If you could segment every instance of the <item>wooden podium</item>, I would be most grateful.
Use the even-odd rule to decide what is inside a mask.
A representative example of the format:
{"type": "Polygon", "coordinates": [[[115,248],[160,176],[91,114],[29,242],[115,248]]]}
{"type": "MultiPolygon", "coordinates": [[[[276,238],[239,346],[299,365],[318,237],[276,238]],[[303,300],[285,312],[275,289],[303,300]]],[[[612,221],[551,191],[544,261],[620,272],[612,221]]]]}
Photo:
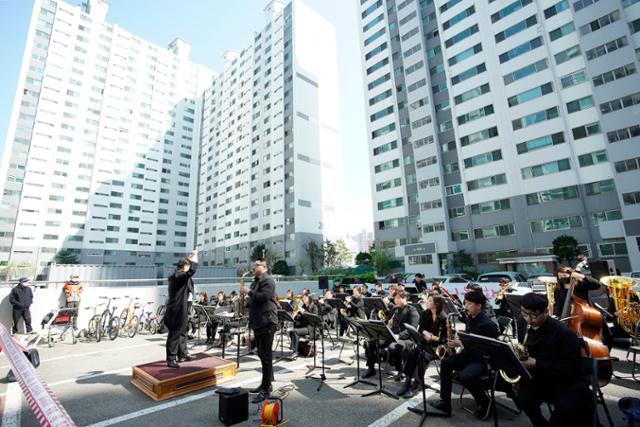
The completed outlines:
{"type": "Polygon", "coordinates": [[[134,366],[132,370],[132,384],[156,401],[186,394],[198,390],[223,383],[235,377],[236,373],[236,364],[222,358],[202,353],[194,354],[195,360],[187,362],[180,362],[180,368],[168,368],[165,360],[134,366]]]}

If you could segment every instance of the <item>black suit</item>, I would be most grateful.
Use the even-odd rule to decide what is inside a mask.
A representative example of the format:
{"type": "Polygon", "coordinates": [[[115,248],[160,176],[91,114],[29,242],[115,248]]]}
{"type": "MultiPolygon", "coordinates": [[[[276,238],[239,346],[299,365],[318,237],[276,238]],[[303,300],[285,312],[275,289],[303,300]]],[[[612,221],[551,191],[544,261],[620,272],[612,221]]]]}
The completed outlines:
{"type": "MultiPolygon", "coordinates": [[[[364,308],[364,301],[360,298],[352,296],[349,304],[345,302],[347,306],[347,317],[353,317],[361,319],[366,319],[366,314],[364,308]]],[[[348,325],[344,319],[340,319],[340,323],[339,334],[341,337],[347,331],[348,325]]]]}
{"type": "MultiPolygon", "coordinates": [[[[315,335],[315,328],[308,324],[307,320],[299,313],[294,320],[293,328],[289,332],[290,342],[291,346],[290,347],[293,352],[298,352],[298,345],[300,337],[309,335],[312,340],[315,335]]],[[[301,307],[307,312],[313,314],[318,315],[320,310],[318,306],[314,301],[308,307],[301,303],[301,307]]]]}
{"type": "MultiPolygon", "coordinates": [[[[453,376],[453,371],[459,371],[458,381],[473,395],[476,402],[484,407],[489,404],[488,399],[484,393],[482,385],[478,380],[482,375],[486,375],[487,369],[485,362],[471,356],[464,348],[460,353],[442,358],[440,373],[441,379],[440,398],[450,407],[453,376]]],[[[475,317],[468,320],[466,331],[468,333],[480,335],[492,338],[496,338],[500,335],[497,325],[487,317],[483,310],[475,317]]]]}
{"type": "Polygon", "coordinates": [[[188,271],[176,270],[168,279],[169,284],[168,289],[168,301],[166,305],[166,310],[164,318],[164,322],[168,330],[166,346],[166,355],[167,361],[174,360],[187,356],[187,332],[189,324],[189,295],[194,293],[194,289],[193,282],[191,278],[195,273],[197,269],[197,262],[190,262],[190,267],[188,271]]]}
{"type": "MultiPolygon", "coordinates": [[[[425,356],[427,363],[436,358],[435,353],[435,348],[439,345],[446,344],[447,341],[446,316],[442,314],[436,317],[435,322],[431,310],[426,310],[421,315],[418,329],[421,333],[426,331],[438,338],[429,342],[429,346],[433,349],[433,353],[426,353],[425,356]]],[[[415,348],[407,352],[404,373],[408,376],[413,376],[416,372],[418,364],[420,352],[420,348],[415,348]]],[[[423,381],[420,377],[419,381],[423,381]]]]}
{"type": "Polygon", "coordinates": [[[273,378],[272,349],[274,335],[277,325],[277,299],[275,289],[275,283],[269,274],[263,273],[260,277],[255,277],[248,294],[249,308],[249,326],[254,332],[258,355],[261,361],[262,369],[262,378],[261,389],[268,390],[271,386],[273,378]]]}
{"type": "MultiPolygon", "coordinates": [[[[413,348],[413,342],[406,330],[405,323],[417,327],[419,323],[419,316],[416,309],[412,306],[408,304],[401,309],[396,308],[391,328],[392,332],[398,336],[398,342],[390,343],[382,341],[377,343],[381,349],[388,346],[389,360],[394,362],[395,366],[398,371],[402,371],[402,361],[405,353],[413,348]]],[[[373,369],[378,358],[375,339],[369,339],[366,344],[367,367],[373,369]]]]}

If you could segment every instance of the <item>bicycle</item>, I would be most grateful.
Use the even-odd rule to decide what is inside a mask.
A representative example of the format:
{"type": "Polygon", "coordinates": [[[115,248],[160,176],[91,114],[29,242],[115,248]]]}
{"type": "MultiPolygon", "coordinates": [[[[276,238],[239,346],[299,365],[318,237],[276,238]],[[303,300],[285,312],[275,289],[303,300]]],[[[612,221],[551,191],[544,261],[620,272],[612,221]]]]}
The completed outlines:
{"type": "Polygon", "coordinates": [[[100,342],[103,336],[107,334],[110,340],[115,340],[119,334],[120,326],[120,318],[114,315],[117,306],[111,307],[111,301],[114,300],[120,299],[120,297],[104,297],[108,299],[107,305],[100,318],[96,332],[96,341],[100,342]]]}
{"type": "Polygon", "coordinates": [[[152,311],[148,311],[144,309],[148,306],[153,306],[154,302],[149,300],[142,309],[142,312],[139,317],[139,332],[147,331],[151,334],[156,334],[159,326],[158,321],[158,316],[152,311]]]}
{"type": "Polygon", "coordinates": [[[138,331],[139,325],[139,319],[135,313],[135,309],[140,307],[140,305],[134,302],[141,299],[137,297],[134,298],[127,296],[123,297],[129,299],[129,303],[122,311],[119,318],[119,323],[121,328],[126,331],[129,338],[133,338],[138,331]]]}
{"type": "MultiPolygon", "coordinates": [[[[101,315],[102,314],[98,314],[98,308],[105,305],[105,303],[100,303],[95,306],[84,307],[85,310],[93,310],[93,314],[91,316],[87,326],[86,335],[87,337],[96,335],[96,333],[101,315]]],[[[107,299],[107,297],[99,297],[99,299],[107,299]]]]}

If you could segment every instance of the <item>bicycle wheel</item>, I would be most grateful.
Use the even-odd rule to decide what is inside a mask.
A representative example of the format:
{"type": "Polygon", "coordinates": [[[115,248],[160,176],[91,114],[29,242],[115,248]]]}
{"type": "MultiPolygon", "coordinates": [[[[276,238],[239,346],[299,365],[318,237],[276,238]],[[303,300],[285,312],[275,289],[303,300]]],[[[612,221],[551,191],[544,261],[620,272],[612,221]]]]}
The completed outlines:
{"type": "Polygon", "coordinates": [[[133,338],[136,334],[138,332],[139,326],[139,320],[137,316],[132,316],[128,325],[127,334],[129,338],[133,338]]]}
{"type": "Polygon", "coordinates": [[[149,330],[150,334],[156,334],[158,331],[158,323],[155,319],[151,319],[149,323],[149,330]]]}
{"type": "Polygon", "coordinates": [[[115,318],[112,318],[109,326],[108,335],[110,340],[115,340],[117,337],[119,333],[120,329],[120,319],[117,317],[113,317],[115,318]]]}
{"type": "Polygon", "coordinates": [[[87,334],[90,335],[94,335],[96,332],[97,327],[99,318],[97,315],[93,315],[88,324],[87,330],[87,334]]]}
{"type": "Polygon", "coordinates": [[[127,321],[129,317],[128,314],[128,309],[126,308],[124,309],[123,309],[119,317],[120,321],[120,325],[123,329],[124,328],[126,327],[128,322],[127,321]]]}
{"type": "Polygon", "coordinates": [[[96,329],[96,341],[99,342],[101,341],[102,337],[104,337],[106,332],[107,332],[108,326],[107,321],[108,323],[108,318],[109,314],[105,310],[99,318],[96,329]]]}

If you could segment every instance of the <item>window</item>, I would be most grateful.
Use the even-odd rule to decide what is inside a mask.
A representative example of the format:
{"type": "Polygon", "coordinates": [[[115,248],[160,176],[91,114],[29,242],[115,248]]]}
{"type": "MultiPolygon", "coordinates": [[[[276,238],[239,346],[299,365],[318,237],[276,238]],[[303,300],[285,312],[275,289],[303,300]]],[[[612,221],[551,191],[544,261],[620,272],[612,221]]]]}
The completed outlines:
{"type": "Polygon", "coordinates": [[[629,23],[629,27],[632,35],[640,31],[640,19],[637,19],[629,23]]]}
{"type": "Polygon", "coordinates": [[[542,176],[556,173],[572,169],[571,168],[569,159],[561,159],[561,160],[550,162],[521,169],[521,174],[523,179],[528,179],[542,176]]]}
{"type": "Polygon", "coordinates": [[[565,10],[569,8],[569,5],[567,0],[562,0],[553,6],[546,9],[544,11],[545,18],[548,19],[565,10]]]}
{"type": "Polygon", "coordinates": [[[434,200],[426,202],[421,203],[420,207],[422,211],[423,210],[437,209],[442,207],[442,200],[440,199],[436,199],[438,200],[434,200]]]}
{"type": "Polygon", "coordinates": [[[458,33],[445,41],[445,46],[450,47],[463,40],[478,32],[479,28],[476,23],[468,28],[458,33]]]}
{"type": "Polygon", "coordinates": [[[629,127],[620,129],[607,133],[607,138],[610,143],[621,141],[640,136],[640,125],[634,125],[629,127]]]}
{"type": "Polygon", "coordinates": [[[425,255],[413,256],[408,256],[408,264],[411,265],[433,264],[433,255],[429,254],[425,255]]]}
{"type": "Polygon", "coordinates": [[[564,134],[560,132],[527,141],[517,144],[517,150],[518,154],[522,154],[534,150],[560,144],[565,142],[564,134]]]}
{"type": "Polygon", "coordinates": [[[377,204],[378,210],[383,210],[391,208],[398,207],[403,205],[403,198],[401,197],[384,201],[377,204]]]}
{"type": "Polygon", "coordinates": [[[384,135],[393,131],[397,128],[396,127],[395,123],[392,123],[388,125],[378,129],[372,132],[372,139],[374,139],[380,136],[384,135]]]}
{"type": "Polygon", "coordinates": [[[498,22],[498,21],[524,7],[533,2],[530,0],[516,0],[516,1],[508,5],[502,9],[495,13],[491,15],[491,19],[492,23],[498,22]]]}
{"type": "Polygon", "coordinates": [[[590,196],[608,192],[615,191],[615,185],[612,179],[607,180],[599,181],[587,184],[585,184],[585,190],[587,195],[590,196]]]}
{"type": "Polygon", "coordinates": [[[526,200],[528,205],[534,205],[551,202],[558,201],[566,200],[575,199],[579,197],[577,186],[571,186],[567,187],[564,187],[548,190],[543,191],[535,193],[531,193],[526,195],[526,200]]]}
{"type": "Polygon", "coordinates": [[[530,226],[531,232],[548,232],[553,231],[564,230],[583,227],[583,221],[581,216],[573,216],[569,217],[552,218],[533,221],[530,222],[530,226]]]}
{"type": "Polygon", "coordinates": [[[552,42],[569,34],[575,31],[575,27],[572,21],[556,29],[551,31],[549,34],[550,39],[552,42]]]}
{"type": "Polygon", "coordinates": [[[484,62],[463,72],[459,74],[451,77],[452,85],[455,85],[463,81],[482,73],[486,71],[486,66],[484,62]]]}
{"type": "Polygon", "coordinates": [[[454,101],[456,105],[468,101],[491,91],[488,82],[479,86],[468,91],[464,92],[459,95],[455,96],[454,101]]]}
{"type": "Polygon", "coordinates": [[[590,95],[567,103],[566,105],[569,114],[579,111],[587,109],[593,107],[593,99],[590,95]]]}
{"type": "Polygon", "coordinates": [[[440,181],[438,177],[428,178],[430,179],[421,180],[418,184],[418,185],[420,189],[424,189],[437,186],[440,185],[440,181]]]}
{"type": "Polygon", "coordinates": [[[377,24],[378,23],[383,21],[384,20],[384,16],[382,13],[375,18],[370,21],[370,22],[363,26],[363,33],[367,31],[377,24]]]}
{"type": "Polygon", "coordinates": [[[580,167],[585,167],[593,165],[599,163],[607,162],[608,160],[607,155],[605,150],[600,150],[593,152],[589,153],[578,156],[580,167]]]}
{"type": "Polygon", "coordinates": [[[412,92],[418,89],[418,88],[422,87],[426,85],[426,79],[422,79],[413,83],[407,87],[408,92],[412,92]]]}
{"type": "Polygon", "coordinates": [[[512,121],[513,130],[517,130],[545,121],[553,119],[558,117],[558,107],[554,107],[549,109],[537,112],[512,121]]]}
{"type": "Polygon", "coordinates": [[[390,89],[389,89],[370,99],[369,100],[369,105],[372,106],[377,103],[385,99],[389,98],[392,94],[392,90],[390,89]]]}
{"type": "Polygon", "coordinates": [[[451,196],[453,195],[462,193],[462,188],[461,184],[456,184],[452,185],[445,187],[445,191],[447,196],[451,196]]]}
{"type": "Polygon", "coordinates": [[[427,166],[432,165],[437,163],[437,156],[432,156],[416,161],[416,168],[422,168],[427,166]]]}
{"type": "Polygon", "coordinates": [[[394,112],[394,110],[393,106],[390,106],[386,108],[375,113],[370,116],[370,121],[373,122],[381,118],[385,117],[394,112]]]}
{"type": "Polygon", "coordinates": [[[383,4],[383,1],[382,0],[378,0],[368,8],[364,11],[361,14],[361,18],[364,19],[365,18],[372,13],[383,4]]]}
{"type": "Polygon", "coordinates": [[[421,60],[416,63],[410,66],[405,69],[405,75],[407,75],[407,76],[416,71],[420,69],[424,66],[424,62],[421,60]]]}
{"type": "Polygon", "coordinates": [[[374,156],[397,148],[397,141],[391,141],[391,142],[381,145],[373,149],[373,152],[374,156]]]}
{"type": "Polygon", "coordinates": [[[499,43],[516,34],[524,30],[537,24],[537,20],[536,15],[533,15],[528,18],[496,34],[495,37],[496,43],[499,43]]]}
{"type": "Polygon", "coordinates": [[[387,43],[385,42],[383,43],[367,53],[365,56],[365,60],[367,60],[367,61],[379,53],[383,51],[387,48],[387,43]]]}
{"type": "Polygon", "coordinates": [[[542,46],[542,37],[537,37],[531,40],[505,52],[499,55],[499,59],[500,63],[504,63],[525,53],[533,50],[541,46],[542,46]]]}
{"type": "Polygon", "coordinates": [[[631,205],[640,204],[640,191],[635,191],[637,192],[622,193],[622,198],[625,205],[631,205]]]}
{"type": "Polygon", "coordinates": [[[596,3],[601,0],[578,0],[573,3],[574,10],[577,12],[582,9],[586,7],[596,3]]]}
{"type": "Polygon", "coordinates": [[[465,216],[465,208],[466,207],[463,206],[459,207],[449,208],[449,217],[452,218],[462,217],[465,216]]]}
{"type": "Polygon", "coordinates": [[[492,127],[487,129],[486,129],[461,137],[460,142],[463,147],[472,144],[485,140],[493,138],[498,136],[498,127],[492,127]]]}
{"type": "Polygon", "coordinates": [[[477,204],[473,204],[470,206],[471,214],[480,214],[492,212],[502,210],[506,210],[511,208],[509,199],[504,199],[500,200],[479,203],[477,204]]]}
{"type": "Polygon", "coordinates": [[[514,96],[510,97],[507,99],[509,107],[512,107],[523,103],[537,98],[553,92],[553,87],[551,81],[538,87],[533,88],[514,96]]]}
{"type": "Polygon", "coordinates": [[[621,210],[617,209],[613,210],[597,212],[592,213],[592,217],[593,219],[594,225],[598,226],[600,223],[610,221],[621,220],[622,218],[621,210]]]}
{"type": "Polygon", "coordinates": [[[478,109],[457,117],[458,124],[461,125],[478,119],[486,116],[494,114],[494,108],[492,104],[487,105],[478,109]]]}
{"type": "Polygon", "coordinates": [[[385,58],[370,67],[368,67],[366,71],[367,75],[371,74],[389,63],[389,58],[385,58]]]}
{"type": "Polygon", "coordinates": [[[479,43],[470,48],[463,51],[453,57],[448,59],[449,66],[452,66],[482,51],[482,45],[479,43]]]}
{"type": "Polygon", "coordinates": [[[468,191],[472,191],[480,189],[499,185],[506,184],[506,174],[499,174],[497,175],[491,176],[470,181],[467,182],[468,191]]]}
{"type": "Polygon", "coordinates": [[[383,83],[390,80],[390,75],[391,74],[387,73],[368,84],[368,89],[371,90],[383,83]]]}
{"type": "Polygon", "coordinates": [[[623,47],[628,45],[628,41],[626,36],[624,36],[614,40],[586,51],[585,54],[587,60],[593,60],[599,57],[607,54],[617,50],[623,47]]]}
{"type": "Polygon", "coordinates": [[[439,223],[427,224],[422,227],[422,232],[425,233],[429,233],[445,231],[445,227],[443,222],[439,223]]]}
{"type": "Polygon", "coordinates": [[[623,66],[593,77],[593,82],[596,87],[625,77],[636,73],[636,67],[634,63],[630,63],[623,66]]]}
{"type": "Polygon", "coordinates": [[[447,10],[451,8],[462,1],[463,0],[450,0],[448,1],[440,7],[440,12],[443,13],[447,10]]]}
{"type": "Polygon", "coordinates": [[[618,242],[602,243],[598,244],[598,249],[602,257],[608,256],[623,256],[628,255],[626,244],[623,240],[618,242]]]}
{"type": "Polygon", "coordinates": [[[514,224],[508,224],[504,225],[499,225],[474,229],[474,235],[475,239],[484,239],[501,237],[515,235],[515,229],[514,224]]]}
{"type": "Polygon", "coordinates": [[[585,35],[599,30],[620,19],[620,13],[618,9],[612,12],[586,24],[581,26],[579,29],[581,35],[585,35]]]}
{"type": "Polygon", "coordinates": [[[394,159],[394,160],[382,163],[374,167],[375,173],[379,173],[385,171],[398,167],[399,167],[399,159],[394,159]]]}
{"type": "Polygon", "coordinates": [[[581,55],[581,51],[579,45],[574,46],[569,48],[554,55],[555,60],[557,65],[559,65],[577,56],[581,55]]]}
{"type": "Polygon", "coordinates": [[[561,83],[563,88],[574,86],[587,81],[587,76],[585,68],[580,70],[576,71],[560,78],[561,83]]]}
{"type": "Polygon", "coordinates": [[[633,158],[616,162],[614,163],[614,167],[617,173],[622,173],[640,169],[640,157],[635,157],[637,158],[633,158]]]}
{"type": "Polygon", "coordinates": [[[376,190],[377,192],[382,191],[400,186],[401,184],[401,179],[399,178],[395,178],[395,179],[376,184],[376,190]]]}
{"type": "Polygon", "coordinates": [[[601,133],[601,130],[599,122],[596,122],[577,127],[572,129],[573,139],[576,140],[584,138],[593,135],[601,133]]]}
{"type": "Polygon", "coordinates": [[[453,231],[451,234],[451,240],[454,241],[465,241],[469,240],[469,234],[468,230],[462,230],[460,231],[453,231]]]}
{"type": "Polygon", "coordinates": [[[502,77],[506,86],[516,81],[546,69],[548,68],[548,64],[547,59],[543,59],[530,65],[524,67],[506,75],[502,77]]]}
{"type": "Polygon", "coordinates": [[[600,104],[600,109],[603,115],[618,110],[636,105],[640,103],[640,92],[639,92],[620,98],[616,99],[600,104]]]}
{"type": "Polygon", "coordinates": [[[448,20],[443,23],[443,30],[447,30],[448,29],[452,26],[456,24],[475,13],[475,8],[476,7],[472,6],[457,14],[448,20]]]}
{"type": "Polygon", "coordinates": [[[469,168],[480,165],[500,160],[502,159],[502,155],[501,150],[495,150],[490,152],[484,153],[464,159],[465,168],[469,168]]]}

